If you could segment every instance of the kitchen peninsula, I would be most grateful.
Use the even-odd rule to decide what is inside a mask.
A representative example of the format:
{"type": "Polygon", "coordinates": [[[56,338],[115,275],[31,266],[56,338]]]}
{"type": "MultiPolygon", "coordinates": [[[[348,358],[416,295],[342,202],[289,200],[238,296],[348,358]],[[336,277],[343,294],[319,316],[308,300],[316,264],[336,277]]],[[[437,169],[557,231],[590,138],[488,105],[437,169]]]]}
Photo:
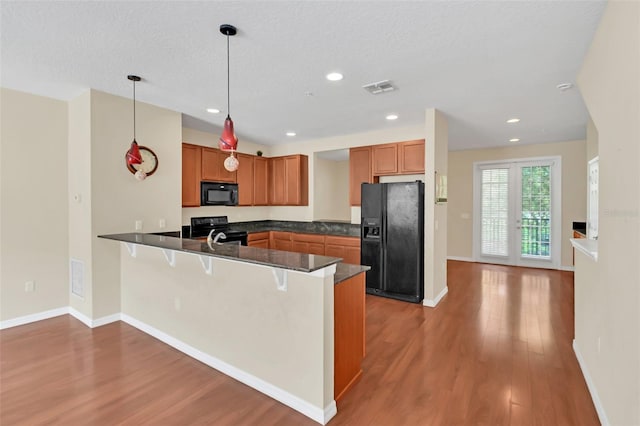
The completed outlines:
{"type": "Polygon", "coordinates": [[[360,364],[364,355],[364,272],[368,267],[342,264],[340,258],[225,244],[209,244],[205,242],[151,234],[130,233],[99,236],[122,243],[120,258],[122,320],[154,336],[185,353],[295,409],[322,424],[326,424],[337,412],[335,401],[355,382],[362,372],[360,364]]]}

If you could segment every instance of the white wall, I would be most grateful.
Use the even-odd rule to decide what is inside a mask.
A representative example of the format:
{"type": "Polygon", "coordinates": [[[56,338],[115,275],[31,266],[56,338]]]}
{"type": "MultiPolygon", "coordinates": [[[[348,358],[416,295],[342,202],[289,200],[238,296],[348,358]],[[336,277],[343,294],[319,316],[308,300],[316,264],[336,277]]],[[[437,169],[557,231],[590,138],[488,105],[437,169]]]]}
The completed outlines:
{"type": "Polygon", "coordinates": [[[562,200],[561,204],[562,214],[562,227],[560,234],[562,241],[561,266],[572,266],[572,248],[569,240],[572,236],[572,221],[586,221],[586,174],[586,141],[575,141],[541,144],[532,144],[486,149],[455,151],[449,152],[449,175],[448,182],[449,196],[448,256],[472,259],[473,253],[473,162],[515,159],[533,157],[560,156],[562,161],[562,200]]]}
{"type": "Polygon", "coordinates": [[[590,376],[603,411],[612,425],[640,425],[640,169],[640,14],[640,2],[609,1],[578,77],[578,84],[598,134],[599,176],[599,224],[598,257],[594,272],[587,274],[576,273],[575,291],[576,295],[575,344],[583,359],[583,367],[590,376]],[[590,322],[589,318],[597,318],[596,324],[590,322]]]}
{"type": "Polygon", "coordinates": [[[67,254],[68,229],[67,224],[67,161],[66,154],[67,132],[67,106],[64,102],[2,88],[0,94],[1,155],[0,160],[0,201],[2,214],[0,223],[0,321],[67,306],[68,271],[67,254]],[[35,292],[25,292],[25,281],[35,281],[35,292]]]}

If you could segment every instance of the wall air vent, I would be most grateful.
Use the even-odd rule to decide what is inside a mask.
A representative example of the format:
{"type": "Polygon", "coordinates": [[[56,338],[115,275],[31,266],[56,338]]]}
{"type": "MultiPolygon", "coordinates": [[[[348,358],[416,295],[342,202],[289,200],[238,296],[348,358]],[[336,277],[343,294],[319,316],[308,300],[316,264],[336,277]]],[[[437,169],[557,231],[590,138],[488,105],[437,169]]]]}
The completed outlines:
{"type": "Polygon", "coordinates": [[[363,88],[370,93],[375,95],[396,90],[396,87],[388,80],[381,81],[364,85],[363,88]]]}

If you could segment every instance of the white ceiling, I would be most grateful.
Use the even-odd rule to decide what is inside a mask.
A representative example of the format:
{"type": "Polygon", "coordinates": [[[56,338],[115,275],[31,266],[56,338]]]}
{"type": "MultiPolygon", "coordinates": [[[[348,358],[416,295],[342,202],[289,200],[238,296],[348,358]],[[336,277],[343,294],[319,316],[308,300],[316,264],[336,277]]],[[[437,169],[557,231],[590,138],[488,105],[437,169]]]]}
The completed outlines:
{"type": "Polygon", "coordinates": [[[269,145],[396,127],[422,125],[426,108],[438,108],[448,116],[450,150],[507,145],[508,138],[519,137],[522,143],[539,143],[584,138],[587,114],[578,89],[560,92],[555,85],[575,80],[606,3],[602,1],[289,1],[126,1],[56,2],[1,1],[1,86],[68,101],[89,88],[131,98],[132,87],[125,75],[134,73],[144,78],[137,86],[137,100],[185,113],[184,125],[203,129],[221,125],[226,114],[226,40],[217,28],[225,22],[238,26],[239,34],[231,39],[231,111],[238,137],[269,145]],[[374,96],[361,89],[364,84],[389,79],[399,90],[374,96]],[[345,74],[343,81],[328,83],[324,74],[336,70],[345,74]],[[523,120],[512,126],[504,122],[513,115],[523,120]],[[394,112],[401,117],[392,123],[383,117],[394,112]],[[206,112],[208,106],[223,110],[218,116],[206,112]],[[298,133],[293,139],[284,135],[290,129],[298,133]]]}

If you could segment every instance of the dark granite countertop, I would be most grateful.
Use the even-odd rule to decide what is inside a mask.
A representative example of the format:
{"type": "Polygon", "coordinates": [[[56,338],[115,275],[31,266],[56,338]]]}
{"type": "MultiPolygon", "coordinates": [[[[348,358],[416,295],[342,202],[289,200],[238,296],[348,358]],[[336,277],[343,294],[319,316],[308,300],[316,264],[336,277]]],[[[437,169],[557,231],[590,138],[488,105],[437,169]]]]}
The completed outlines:
{"type": "Polygon", "coordinates": [[[340,262],[341,258],[307,254],[242,246],[235,244],[219,244],[213,245],[213,249],[205,242],[168,236],[139,233],[125,233],[121,234],[100,235],[97,237],[128,243],[143,245],[165,249],[222,258],[303,272],[312,272],[340,262]]]}
{"type": "Polygon", "coordinates": [[[340,262],[336,266],[336,272],[334,276],[334,284],[338,284],[350,278],[359,274],[367,271],[371,269],[369,266],[348,264],[340,262]]]}
{"type": "Polygon", "coordinates": [[[249,233],[255,232],[276,231],[294,232],[314,234],[319,234],[339,236],[360,237],[360,225],[337,221],[315,221],[311,222],[291,221],[269,220],[261,220],[263,221],[234,222],[229,224],[230,228],[234,230],[243,230],[249,233]]]}

